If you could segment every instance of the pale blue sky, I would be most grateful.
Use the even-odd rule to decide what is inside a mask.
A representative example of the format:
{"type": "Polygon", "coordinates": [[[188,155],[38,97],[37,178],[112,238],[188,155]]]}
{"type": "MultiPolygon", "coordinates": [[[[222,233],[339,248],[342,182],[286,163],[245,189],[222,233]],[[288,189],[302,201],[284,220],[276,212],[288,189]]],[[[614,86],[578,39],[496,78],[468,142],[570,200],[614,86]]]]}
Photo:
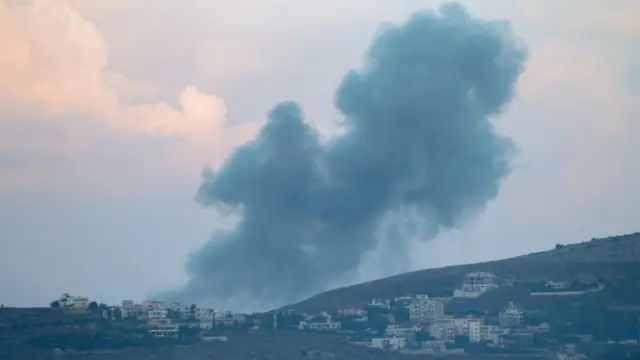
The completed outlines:
{"type": "MultiPolygon", "coordinates": [[[[189,253],[206,241],[210,233],[231,221],[192,202],[205,160],[217,166],[235,145],[251,138],[270,107],[280,100],[300,101],[311,121],[328,134],[336,132],[332,95],[346,70],[357,65],[380,23],[401,21],[415,9],[436,7],[440,1],[288,0],[239,1],[197,0],[101,0],[33,1],[40,5],[8,6],[13,1],[0,1],[0,303],[12,305],[44,305],[64,291],[112,302],[125,298],[142,299],[148,291],[179,285],[185,280],[183,265],[189,253]],[[186,91],[180,110],[178,95],[188,85],[216,97],[186,91]],[[31,42],[31,53],[25,50],[26,39],[31,42]]],[[[512,137],[520,149],[515,171],[506,181],[499,196],[478,219],[433,241],[414,245],[412,266],[417,269],[465,262],[495,259],[549,248],[554,245],[640,230],[640,145],[634,141],[640,134],[640,75],[640,5],[634,0],[501,1],[463,1],[474,15],[508,20],[530,48],[530,59],[511,110],[495,122],[502,132],[512,137]]],[[[363,279],[381,275],[372,260],[363,266],[363,279]]]]}

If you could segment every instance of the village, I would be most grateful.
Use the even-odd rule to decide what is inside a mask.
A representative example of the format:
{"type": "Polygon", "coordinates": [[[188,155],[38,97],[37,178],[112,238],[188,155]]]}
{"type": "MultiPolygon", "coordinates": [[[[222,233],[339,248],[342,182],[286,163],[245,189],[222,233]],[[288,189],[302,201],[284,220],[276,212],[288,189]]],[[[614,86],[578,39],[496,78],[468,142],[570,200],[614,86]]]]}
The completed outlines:
{"type": "MultiPolygon", "coordinates": [[[[287,309],[265,313],[243,314],[175,303],[169,304],[157,301],[146,301],[139,304],[127,299],[117,306],[109,306],[92,302],[87,298],[66,294],[52,303],[52,307],[65,307],[70,309],[99,311],[104,319],[116,321],[134,321],[147,329],[149,336],[156,338],[177,338],[184,329],[197,332],[203,341],[226,341],[227,337],[219,330],[230,329],[244,329],[251,331],[270,329],[316,332],[344,335],[355,346],[362,346],[411,354],[450,354],[479,353],[503,354],[518,353],[535,350],[548,352],[554,359],[569,360],[586,358],[575,344],[593,342],[593,336],[588,334],[572,334],[571,340],[559,341],[550,336],[551,326],[545,322],[533,324],[524,320],[527,310],[512,301],[507,301],[497,314],[486,312],[469,312],[462,314],[447,314],[444,309],[453,301],[471,301],[499,288],[513,286],[512,282],[486,272],[473,272],[465,275],[450,297],[432,297],[427,294],[411,294],[388,299],[373,299],[369,303],[311,313],[304,313],[287,309]]],[[[530,296],[576,296],[602,290],[605,285],[599,282],[571,284],[555,280],[533,285],[530,296]]]]}

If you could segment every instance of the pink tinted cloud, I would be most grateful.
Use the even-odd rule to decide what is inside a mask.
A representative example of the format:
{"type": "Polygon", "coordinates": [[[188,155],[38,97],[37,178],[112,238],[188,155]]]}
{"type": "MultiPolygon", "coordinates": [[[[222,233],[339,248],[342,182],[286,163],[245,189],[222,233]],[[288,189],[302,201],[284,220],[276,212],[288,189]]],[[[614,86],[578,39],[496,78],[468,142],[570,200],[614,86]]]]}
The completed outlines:
{"type": "MultiPolygon", "coordinates": [[[[229,126],[226,121],[226,110],[223,100],[214,95],[202,92],[192,86],[186,86],[177,96],[177,107],[162,101],[130,104],[126,99],[133,94],[154,94],[154,88],[108,70],[109,47],[98,28],[67,2],[60,0],[36,0],[15,6],[0,1],[0,110],[21,109],[40,116],[44,122],[55,121],[57,127],[74,126],[65,122],[63,115],[76,116],[83,113],[89,121],[101,120],[113,134],[142,134],[179,139],[176,151],[189,158],[180,164],[189,163],[192,168],[200,167],[205,160],[216,167],[233,147],[253,137],[258,128],[253,125],[229,126]]],[[[5,146],[0,151],[7,154],[25,151],[26,144],[42,147],[47,145],[36,141],[24,141],[19,144],[21,148],[5,146]]],[[[4,169],[5,187],[21,178],[15,170],[10,174],[4,169]]],[[[0,125],[4,127],[19,118],[3,116],[0,125]]],[[[75,137],[91,136],[88,132],[75,137]]]]}

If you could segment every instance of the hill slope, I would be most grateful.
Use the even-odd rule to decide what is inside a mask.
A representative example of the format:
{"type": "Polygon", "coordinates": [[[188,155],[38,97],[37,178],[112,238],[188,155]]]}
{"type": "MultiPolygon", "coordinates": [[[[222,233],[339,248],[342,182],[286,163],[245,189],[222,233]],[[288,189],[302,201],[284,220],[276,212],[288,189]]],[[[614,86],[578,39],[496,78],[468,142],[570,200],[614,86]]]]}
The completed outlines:
{"type": "Polygon", "coordinates": [[[376,297],[391,298],[399,295],[425,293],[431,296],[451,296],[454,287],[459,284],[464,275],[473,271],[484,271],[493,273],[501,277],[520,282],[532,282],[544,280],[569,281],[602,279],[609,282],[608,291],[617,302],[640,302],[635,295],[640,298],[640,232],[627,235],[616,236],[568,245],[558,245],[555,249],[496,261],[423,270],[407,273],[356,285],[340,288],[322,293],[284,308],[310,312],[361,304],[376,297]]]}

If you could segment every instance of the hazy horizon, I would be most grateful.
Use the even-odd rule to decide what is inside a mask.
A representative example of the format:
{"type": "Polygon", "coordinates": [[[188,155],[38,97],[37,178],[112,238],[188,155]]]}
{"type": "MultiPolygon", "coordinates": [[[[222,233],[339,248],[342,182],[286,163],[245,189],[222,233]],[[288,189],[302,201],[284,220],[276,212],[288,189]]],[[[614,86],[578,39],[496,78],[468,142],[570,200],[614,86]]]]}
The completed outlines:
{"type": "MultiPolygon", "coordinates": [[[[401,24],[417,9],[437,9],[441,1],[381,1],[374,8],[361,0],[346,2],[265,0],[258,5],[247,1],[160,0],[151,7],[141,0],[50,0],[22,1],[0,0],[0,236],[4,250],[0,254],[0,303],[10,306],[45,305],[65,291],[112,304],[125,299],[143,300],[148,294],[183,287],[189,278],[185,265],[193,252],[203,247],[215,232],[231,229],[238,217],[227,209],[204,208],[193,200],[201,184],[204,164],[218,170],[236,147],[256,138],[270,110],[281,101],[296,101],[323,141],[344,131],[339,124],[342,117],[332,102],[346,72],[363,64],[363,56],[383,23],[401,24]]],[[[404,265],[379,267],[384,247],[368,256],[346,282],[359,282],[404,271],[502,258],[550,249],[555,245],[638,231],[640,212],[640,162],[640,144],[634,141],[640,133],[640,104],[634,101],[640,94],[640,31],[634,14],[640,14],[640,4],[631,0],[616,0],[607,5],[593,0],[559,2],[526,0],[510,5],[494,1],[461,1],[474,18],[509,21],[516,36],[526,44],[528,57],[513,98],[503,115],[490,117],[498,135],[510,138],[516,146],[511,171],[480,213],[451,230],[443,229],[430,241],[411,240],[404,265]]]]}

